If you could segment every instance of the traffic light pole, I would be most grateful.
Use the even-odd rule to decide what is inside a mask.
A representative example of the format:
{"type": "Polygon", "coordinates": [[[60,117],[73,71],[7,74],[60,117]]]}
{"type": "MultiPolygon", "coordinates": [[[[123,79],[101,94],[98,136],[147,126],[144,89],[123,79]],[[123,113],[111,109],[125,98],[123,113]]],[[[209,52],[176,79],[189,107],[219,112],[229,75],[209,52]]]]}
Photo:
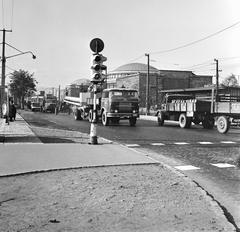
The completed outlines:
{"type": "Polygon", "coordinates": [[[94,97],[93,100],[93,113],[91,122],[90,135],[90,144],[98,144],[97,137],[97,84],[93,84],[94,97]]]}
{"type": "Polygon", "coordinates": [[[91,50],[95,53],[92,55],[91,74],[91,81],[92,83],[94,96],[93,101],[93,111],[91,120],[90,137],[90,144],[98,144],[97,137],[97,123],[98,119],[97,110],[97,87],[99,83],[102,83],[103,79],[103,75],[102,71],[107,69],[105,68],[108,68],[102,63],[108,59],[99,53],[103,50],[104,46],[104,42],[100,39],[98,38],[94,38],[96,39],[91,40],[90,45],[91,50]]]}

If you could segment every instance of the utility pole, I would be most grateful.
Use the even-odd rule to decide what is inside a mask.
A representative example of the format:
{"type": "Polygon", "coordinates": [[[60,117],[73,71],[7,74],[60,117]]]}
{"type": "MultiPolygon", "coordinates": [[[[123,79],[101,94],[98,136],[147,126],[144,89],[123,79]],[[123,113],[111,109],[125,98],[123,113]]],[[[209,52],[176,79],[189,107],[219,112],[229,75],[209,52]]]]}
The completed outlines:
{"type": "Polygon", "coordinates": [[[1,103],[0,101],[1,107],[1,117],[3,117],[2,108],[3,102],[4,104],[5,96],[5,70],[6,66],[5,49],[5,33],[8,32],[12,32],[12,30],[8,30],[4,29],[2,30],[0,30],[1,31],[3,31],[3,35],[2,50],[2,68],[1,85],[1,103]]]}
{"type": "Polygon", "coordinates": [[[216,59],[213,60],[216,62],[216,101],[218,101],[218,97],[219,87],[219,75],[218,64],[218,60],[216,59]]]}
{"type": "Polygon", "coordinates": [[[146,57],[147,55],[147,71],[146,86],[146,115],[149,115],[149,54],[145,54],[146,57]]]}

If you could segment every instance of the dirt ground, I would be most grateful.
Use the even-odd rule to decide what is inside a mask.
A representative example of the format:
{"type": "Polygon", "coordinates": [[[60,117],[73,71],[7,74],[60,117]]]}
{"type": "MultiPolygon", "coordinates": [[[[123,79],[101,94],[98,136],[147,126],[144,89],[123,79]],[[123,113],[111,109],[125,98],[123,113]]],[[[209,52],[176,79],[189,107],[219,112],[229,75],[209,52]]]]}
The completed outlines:
{"type": "Polygon", "coordinates": [[[14,176],[0,177],[0,231],[9,232],[17,231],[21,232],[28,231],[34,232],[41,231],[69,231],[83,232],[94,231],[142,231],[146,232],[163,231],[235,231],[232,226],[226,219],[220,207],[199,187],[182,174],[174,173],[160,164],[153,164],[149,165],[139,165],[96,167],[54,171],[28,174],[14,176]]]}

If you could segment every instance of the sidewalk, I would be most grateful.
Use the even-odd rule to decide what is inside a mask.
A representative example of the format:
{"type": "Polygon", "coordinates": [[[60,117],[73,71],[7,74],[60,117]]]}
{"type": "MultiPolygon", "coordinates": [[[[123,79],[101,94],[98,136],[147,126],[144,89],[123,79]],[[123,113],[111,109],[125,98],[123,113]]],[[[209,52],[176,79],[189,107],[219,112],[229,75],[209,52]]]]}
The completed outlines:
{"type": "MultiPolygon", "coordinates": [[[[120,144],[111,143],[103,138],[99,138],[99,145],[79,144],[43,144],[35,135],[29,126],[18,113],[16,120],[7,125],[4,119],[0,119],[0,136],[5,137],[5,142],[0,142],[0,201],[3,212],[8,212],[8,214],[2,213],[0,219],[0,231],[16,231],[20,228],[29,227],[25,231],[44,231],[56,231],[60,230],[73,231],[203,231],[236,231],[233,225],[229,223],[219,205],[199,187],[188,178],[174,169],[120,144]],[[59,223],[52,224],[46,216],[51,217],[57,217],[62,218],[59,223]],[[72,182],[81,184],[64,188],[58,187],[72,182]],[[19,202],[17,213],[11,201],[19,202]],[[31,221],[41,229],[33,230],[31,221]],[[62,204],[52,204],[53,199],[55,203],[63,200],[62,204]],[[15,138],[13,143],[8,143],[11,137],[15,138]],[[52,209],[55,214],[47,215],[52,209]],[[76,202],[80,197],[82,200],[76,202]],[[73,195],[76,189],[76,196],[73,195]],[[70,213],[69,208],[73,207],[70,213]],[[49,196],[54,197],[49,200],[49,196]],[[54,170],[54,172],[45,172],[54,170]],[[27,212],[31,212],[28,216],[27,212]]],[[[59,219],[53,218],[52,221],[57,223],[59,219]]]]}

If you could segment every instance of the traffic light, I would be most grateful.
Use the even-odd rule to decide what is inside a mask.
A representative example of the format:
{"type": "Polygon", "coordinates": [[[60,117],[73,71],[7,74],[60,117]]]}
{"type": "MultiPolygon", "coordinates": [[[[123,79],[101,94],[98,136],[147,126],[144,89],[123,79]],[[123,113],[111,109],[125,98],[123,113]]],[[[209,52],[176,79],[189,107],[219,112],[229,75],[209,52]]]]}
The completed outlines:
{"type": "Polygon", "coordinates": [[[103,74],[103,71],[107,69],[107,66],[103,65],[103,61],[104,63],[107,59],[107,58],[100,54],[93,54],[92,57],[91,75],[91,80],[93,83],[97,83],[102,82],[105,76],[105,74],[103,74]]]}

